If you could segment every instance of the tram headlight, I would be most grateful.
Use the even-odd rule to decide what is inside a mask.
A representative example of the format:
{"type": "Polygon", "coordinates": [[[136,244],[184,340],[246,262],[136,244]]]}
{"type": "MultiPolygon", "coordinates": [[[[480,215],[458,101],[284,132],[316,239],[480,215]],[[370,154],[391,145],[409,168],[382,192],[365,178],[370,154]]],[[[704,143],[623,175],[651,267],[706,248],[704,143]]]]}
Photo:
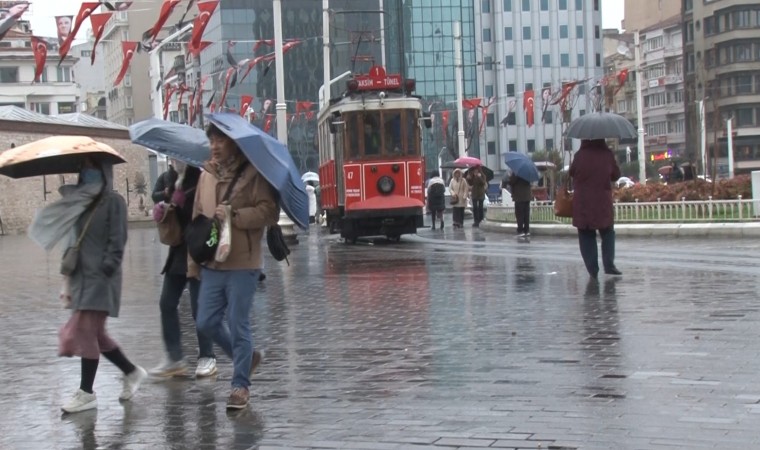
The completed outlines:
{"type": "Polygon", "coordinates": [[[395,182],[391,177],[387,176],[382,176],[377,183],[377,188],[380,193],[386,195],[390,194],[394,190],[395,186],[395,182]]]}

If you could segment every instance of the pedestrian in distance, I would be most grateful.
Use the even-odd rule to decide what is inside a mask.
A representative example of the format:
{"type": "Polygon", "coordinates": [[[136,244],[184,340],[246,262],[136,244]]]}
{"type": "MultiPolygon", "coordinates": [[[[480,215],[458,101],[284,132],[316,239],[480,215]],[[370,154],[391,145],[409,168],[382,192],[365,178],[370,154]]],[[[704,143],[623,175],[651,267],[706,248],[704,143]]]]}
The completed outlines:
{"type": "Polygon", "coordinates": [[[201,279],[197,325],[200,331],[214,340],[233,361],[233,372],[230,395],[227,404],[228,409],[244,409],[249,401],[250,378],[262,358],[262,354],[253,347],[249,316],[262,265],[262,252],[261,241],[266,227],[277,223],[279,212],[275,190],[247,159],[235,142],[214,125],[209,125],[207,129],[212,158],[206,162],[198,184],[193,211],[193,218],[198,216],[215,217],[222,223],[226,218],[228,206],[231,214],[231,240],[230,253],[224,262],[211,261],[201,266],[189,258],[189,276],[201,279]],[[228,188],[234,182],[226,206],[222,201],[228,188]],[[227,325],[223,321],[226,313],[227,325]]]}
{"type": "Polygon", "coordinates": [[[174,191],[174,187],[178,178],[178,174],[172,163],[170,163],[167,170],[158,177],[152,193],[152,199],[156,205],[162,201],[168,203],[171,201],[171,197],[174,191]]]}
{"type": "Polygon", "coordinates": [[[60,188],[62,198],[42,209],[36,216],[29,230],[30,237],[44,248],[49,249],[62,240],[65,248],[79,245],[78,258],[67,273],[61,295],[64,305],[72,310],[71,316],[59,332],[59,356],[81,357],[81,376],[79,390],[60,408],[66,413],[73,413],[97,408],[97,398],[93,388],[101,354],[123,372],[123,387],[119,399],[123,401],[131,400],[147,375],[143,368],[132,363],[106,331],[107,317],[118,317],[121,303],[122,271],[121,267],[127,236],[127,210],[125,200],[113,190],[113,172],[111,164],[103,164],[87,157],[83,162],[77,185],[65,185],[60,188]]]}
{"type": "Polygon", "coordinates": [[[467,177],[467,181],[471,188],[471,194],[473,218],[473,227],[479,227],[479,225],[484,219],[484,204],[488,183],[485,175],[479,166],[468,170],[467,177]]]}
{"type": "Polygon", "coordinates": [[[316,189],[313,181],[306,181],[305,184],[305,190],[306,190],[309,203],[309,223],[313,225],[316,221],[317,210],[317,206],[316,189]]]}
{"type": "Polygon", "coordinates": [[[432,171],[428,181],[427,196],[428,210],[430,211],[432,224],[431,229],[436,230],[436,221],[440,219],[440,229],[443,230],[444,226],[445,196],[445,192],[446,188],[443,179],[439,176],[437,171],[432,171]]]}
{"type": "Polygon", "coordinates": [[[453,225],[454,228],[462,228],[464,221],[464,211],[467,204],[467,197],[469,193],[469,188],[468,184],[464,178],[461,169],[456,168],[453,173],[453,177],[450,182],[449,187],[451,198],[453,225]]]}
{"type": "Polygon", "coordinates": [[[599,270],[596,232],[600,233],[602,244],[602,260],[605,273],[612,275],[623,275],[614,265],[615,247],[614,214],[611,184],[620,178],[621,173],[614,155],[604,140],[584,140],[571,165],[569,174],[572,178],[574,192],[572,225],[578,229],[580,251],[587,271],[592,278],[596,278],[599,270]]]}
{"type": "Polygon", "coordinates": [[[511,189],[511,193],[515,206],[514,205],[517,225],[517,236],[526,237],[530,236],[530,203],[532,199],[532,191],[530,182],[511,173],[508,182],[511,189]]]}
{"type": "MultiPolygon", "coordinates": [[[[197,278],[188,278],[188,252],[186,243],[183,238],[179,245],[170,246],[167,258],[162,270],[163,282],[159,303],[161,318],[162,336],[166,352],[165,358],[160,365],[150,370],[149,375],[160,379],[187,376],[188,367],[182,351],[179,311],[180,301],[186,286],[189,292],[192,317],[194,321],[197,317],[200,282],[197,278]]],[[[200,169],[175,161],[168,171],[161,175],[157,181],[153,196],[154,200],[159,196],[170,198],[169,204],[175,209],[176,223],[183,235],[192,215],[196,189],[200,175],[200,169]],[[169,184],[173,178],[174,184],[169,184]]],[[[198,345],[198,356],[195,377],[208,377],[217,373],[217,366],[211,338],[196,330],[198,345]]],[[[167,203],[158,205],[167,209],[167,203]]]]}

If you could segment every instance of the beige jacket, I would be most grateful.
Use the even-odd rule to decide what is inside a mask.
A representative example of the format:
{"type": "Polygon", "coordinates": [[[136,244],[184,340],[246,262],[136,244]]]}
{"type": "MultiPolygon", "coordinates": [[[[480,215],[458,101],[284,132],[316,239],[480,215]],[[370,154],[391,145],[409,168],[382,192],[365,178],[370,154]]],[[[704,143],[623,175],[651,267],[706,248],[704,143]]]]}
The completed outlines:
{"type": "MultiPolygon", "coordinates": [[[[212,262],[205,264],[207,268],[217,270],[253,270],[262,268],[261,243],[264,231],[267,226],[277,223],[279,216],[279,209],[274,188],[259,174],[256,168],[246,162],[247,166],[234,186],[228,201],[232,211],[231,251],[227,259],[224,263],[212,262]]],[[[208,217],[214,217],[216,208],[220,204],[229,184],[232,180],[233,174],[223,179],[218,179],[216,171],[212,164],[206,163],[197,185],[192,217],[194,218],[201,214],[208,217]]],[[[200,271],[198,265],[188,257],[188,277],[198,277],[200,271]]]]}
{"type": "Polygon", "coordinates": [[[451,196],[455,194],[458,196],[458,201],[456,204],[452,204],[452,207],[467,207],[467,198],[469,194],[469,186],[463,175],[457,180],[456,178],[452,178],[449,187],[451,196]]]}

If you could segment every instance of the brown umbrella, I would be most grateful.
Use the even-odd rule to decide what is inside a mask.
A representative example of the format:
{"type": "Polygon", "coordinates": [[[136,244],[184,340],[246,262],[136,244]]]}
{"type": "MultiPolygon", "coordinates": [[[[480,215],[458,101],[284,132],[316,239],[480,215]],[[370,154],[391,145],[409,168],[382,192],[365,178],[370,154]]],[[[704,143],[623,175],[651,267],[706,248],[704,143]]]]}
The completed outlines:
{"type": "Polygon", "coordinates": [[[0,153],[0,174],[15,178],[22,178],[35,176],[55,174],[76,173],[80,171],[84,157],[89,157],[107,164],[117,164],[126,162],[121,155],[108,145],[84,136],[53,136],[11,149],[0,153]]]}

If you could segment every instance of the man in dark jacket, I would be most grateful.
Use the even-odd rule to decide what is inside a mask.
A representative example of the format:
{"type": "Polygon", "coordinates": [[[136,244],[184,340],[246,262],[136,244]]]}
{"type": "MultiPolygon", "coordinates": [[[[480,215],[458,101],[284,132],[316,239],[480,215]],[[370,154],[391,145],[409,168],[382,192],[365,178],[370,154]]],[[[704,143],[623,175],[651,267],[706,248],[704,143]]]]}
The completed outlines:
{"type": "Polygon", "coordinates": [[[439,176],[437,171],[432,171],[428,182],[427,199],[428,208],[431,214],[432,220],[432,230],[436,230],[436,220],[440,218],[440,229],[443,230],[444,224],[443,216],[445,208],[445,190],[446,188],[443,179],[439,176]]]}
{"type": "Polygon", "coordinates": [[[529,230],[530,214],[530,203],[532,199],[531,183],[521,178],[512,173],[508,182],[511,188],[512,197],[515,204],[515,213],[517,225],[517,236],[528,237],[530,234],[529,230]]]}
{"type": "Polygon", "coordinates": [[[158,177],[152,193],[152,199],[156,205],[162,201],[168,203],[171,201],[171,196],[174,191],[174,186],[178,178],[178,174],[172,164],[169,164],[168,169],[158,177]]]}
{"type": "Polygon", "coordinates": [[[488,183],[485,175],[479,166],[468,170],[467,177],[467,181],[471,188],[471,194],[473,217],[474,220],[473,227],[479,227],[480,222],[484,219],[484,202],[488,183]]]}

